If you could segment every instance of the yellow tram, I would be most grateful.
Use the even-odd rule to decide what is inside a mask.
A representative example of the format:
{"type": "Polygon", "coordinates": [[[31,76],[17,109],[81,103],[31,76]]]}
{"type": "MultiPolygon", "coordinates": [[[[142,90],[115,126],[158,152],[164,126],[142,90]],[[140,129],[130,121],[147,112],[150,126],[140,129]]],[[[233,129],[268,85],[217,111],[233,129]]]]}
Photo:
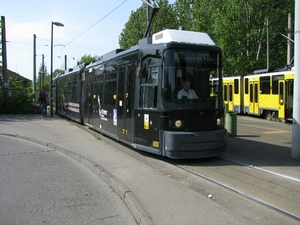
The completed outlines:
{"type": "MultiPolygon", "coordinates": [[[[281,121],[292,120],[293,104],[293,92],[294,70],[286,70],[284,71],[277,71],[264,73],[260,73],[243,76],[223,77],[223,92],[224,104],[228,104],[228,112],[235,112],[239,114],[246,114],[260,116],[272,120],[277,120],[281,121]]],[[[218,85],[218,79],[211,79],[211,95],[218,94],[214,91],[218,85]]]]}

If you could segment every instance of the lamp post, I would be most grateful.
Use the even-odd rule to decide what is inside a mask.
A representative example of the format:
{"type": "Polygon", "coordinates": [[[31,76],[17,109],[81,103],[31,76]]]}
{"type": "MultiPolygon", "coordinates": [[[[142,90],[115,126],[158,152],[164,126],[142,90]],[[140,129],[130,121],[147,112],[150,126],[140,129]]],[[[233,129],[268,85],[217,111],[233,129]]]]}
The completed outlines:
{"type": "Polygon", "coordinates": [[[59,26],[63,27],[64,25],[62,23],[58,22],[51,22],[51,72],[50,89],[51,94],[50,97],[50,103],[51,117],[53,117],[53,25],[58,26],[59,26]]]}

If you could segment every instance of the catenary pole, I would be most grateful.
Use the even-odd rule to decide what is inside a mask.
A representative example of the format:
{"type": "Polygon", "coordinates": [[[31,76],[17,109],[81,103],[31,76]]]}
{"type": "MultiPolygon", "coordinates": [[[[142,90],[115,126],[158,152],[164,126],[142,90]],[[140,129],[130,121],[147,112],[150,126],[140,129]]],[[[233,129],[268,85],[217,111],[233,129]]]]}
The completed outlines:
{"type": "Polygon", "coordinates": [[[6,32],[5,17],[3,16],[1,16],[2,27],[1,28],[1,32],[2,50],[2,60],[3,84],[3,90],[4,102],[8,101],[7,100],[8,94],[8,77],[7,60],[6,42],[6,32]]]}
{"type": "Polygon", "coordinates": [[[294,33],[295,41],[295,45],[294,54],[295,58],[294,63],[295,67],[294,68],[295,75],[294,76],[294,88],[293,109],[293,123],[292,144],[292,150],[291,157],[294,159],[300,159],[300,0],[295,0],[295,35],[294,33]]]}
{"type": "Polygon", "coordinates": [[[34,34],[33,37],[33,83],[32,81],[33,85],[34,101],[35,104],[36,100],[36,34],[34,34]]]}

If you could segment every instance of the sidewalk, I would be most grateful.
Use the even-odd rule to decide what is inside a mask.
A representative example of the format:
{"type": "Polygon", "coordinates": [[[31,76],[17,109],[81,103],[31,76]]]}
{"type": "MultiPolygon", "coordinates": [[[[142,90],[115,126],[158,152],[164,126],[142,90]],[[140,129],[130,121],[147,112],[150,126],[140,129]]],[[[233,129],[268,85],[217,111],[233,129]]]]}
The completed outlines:
{"type": "Polygon", "coordinates": [[[55,116],[52,118],[43,118],[39,115],[0,115],[0,135],[10,135],[25,139],[50,147],[64,154],[81,163],[92,170],[108,183],[117,194],[121,197],[136,219],[139,224],[156,224],[161,225],[176,224],[180,225],[187,224],[251,224],[251,222],[245,220],[237,215],[233,215],[224,207],[216,203],[212,200],[196,192],[166,176],[156,171],[144,164],[114,148],[105,141],[103,136],[99,141],[96,136],[91,134],[71,123],[65,119],[55,116]]]}

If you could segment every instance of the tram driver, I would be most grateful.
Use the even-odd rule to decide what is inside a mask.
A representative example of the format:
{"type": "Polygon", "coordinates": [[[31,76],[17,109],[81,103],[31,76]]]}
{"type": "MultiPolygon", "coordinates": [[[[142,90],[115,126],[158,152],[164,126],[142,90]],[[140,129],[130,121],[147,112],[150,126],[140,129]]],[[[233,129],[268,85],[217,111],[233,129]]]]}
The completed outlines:
{"type": "Polygon", "coordinates": [[[194,90],[190,88],[190,82],[187,78],[186,80],[184,80],[182,84],[183,88],[177,93],[177,98],[180,99],[198,99],[198,97],[194,90]]]}

